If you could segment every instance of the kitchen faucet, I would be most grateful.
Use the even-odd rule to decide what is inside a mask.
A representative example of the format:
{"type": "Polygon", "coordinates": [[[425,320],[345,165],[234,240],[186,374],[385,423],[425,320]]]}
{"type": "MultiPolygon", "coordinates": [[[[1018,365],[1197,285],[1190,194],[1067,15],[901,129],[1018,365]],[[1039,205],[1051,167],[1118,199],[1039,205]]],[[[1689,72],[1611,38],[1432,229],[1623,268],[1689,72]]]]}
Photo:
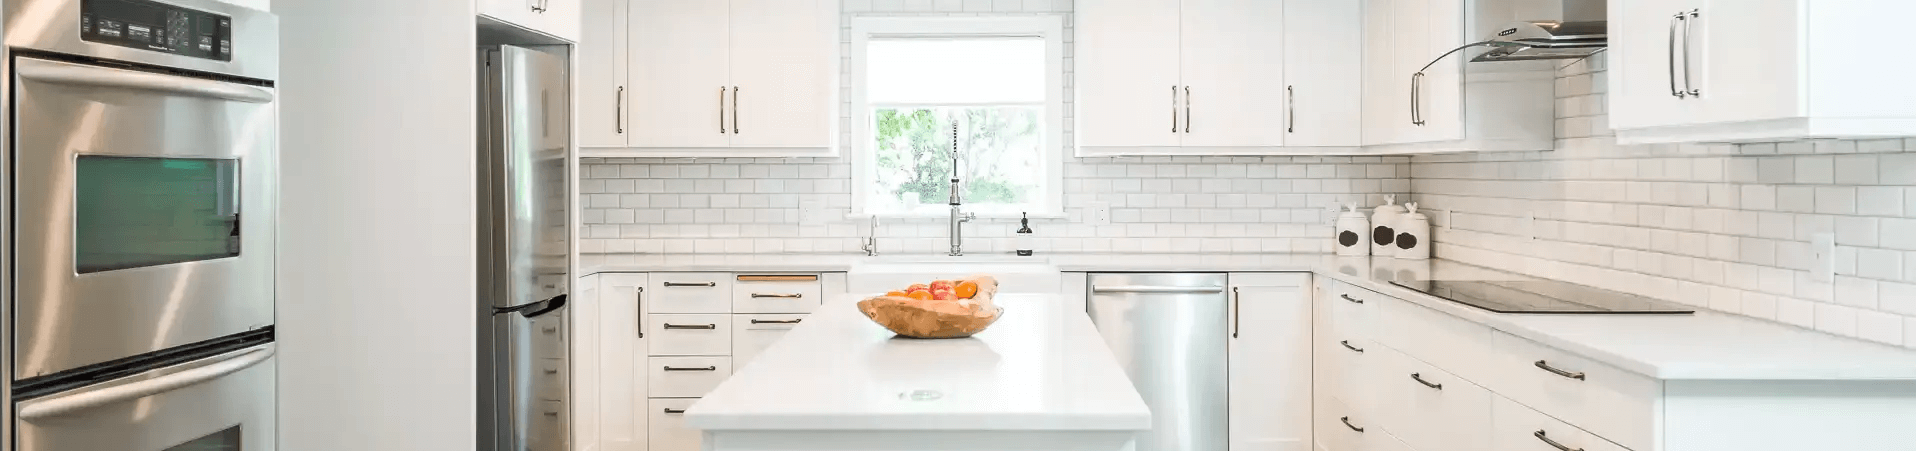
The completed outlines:
{"type": "Polygon", "coordinates": [[[952,126],[952,147],[950,156],[952,161],[951,179],[949,204],[950,208],[949,230],[950,240],[950,246],[949,256],[963,256],[962,224],[976,218],[976,214],[963,212],[961,208],[960,183],[958,161],[958,149],[959,125],[957,121],[953,119],[952,126]]]}

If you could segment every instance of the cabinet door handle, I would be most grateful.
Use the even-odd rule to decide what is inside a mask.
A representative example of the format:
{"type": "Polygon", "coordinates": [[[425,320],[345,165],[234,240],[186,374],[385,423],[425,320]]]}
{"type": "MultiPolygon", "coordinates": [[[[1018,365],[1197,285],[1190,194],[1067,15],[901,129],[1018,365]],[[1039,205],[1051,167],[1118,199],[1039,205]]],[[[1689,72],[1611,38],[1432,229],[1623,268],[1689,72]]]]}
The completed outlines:
{"type": "Polygon", "coordinates": [[[799,299],[803,297],[802,293],[780,294],[753,293],[749,296],[752,298],[774,298],[795,299],[799,299]]]}
{"type": "Polygon", "coordinates": [[[1677,32],[1681,23],[1687,19],[1684,13],[1678,13],[1671,18],[1668,34],[1668,80],[1672,95],[1679,98],[1685,97],[1685,92],[1678,87],[1677,74],[1678,47],[1677,32]]]}
{"type": "Polygon", "coordinates": [[[715,287],[717,283],[713,282],[680,283],[682,282],[664,282],[663,286],[668,288],[675,287],[715,287]]]}
{"type": "Polygon", "coordinates": [[[676,324],[665,323],[662,328],[669,330],[716,330],[716,324],[690,325],[674,325],[676,324]]]}
{"type": "Polygon", "coordinates": [[[1425,123],[1421,116],[1421,81],[1424,76],[1422,72],[1413,73],[1411,85],[1411,102],[1412,124],[1418,126],[1423,126],[1425,123]]]}
{"type": "Polygon", "coordinates": [[[1184,133],[1190,133],[1193,120],[1191,112],[1192,98],[1190,86],[1184,86],[1184,133]]]}
{"type": "Polygon", "coordinates": [[[663,408],[663,412],[667,414],[682,414],[687,412],[683,409],[663,408]]]}
{"type": "Polygon", "coordinates": [[[1421,384],[1433,389],[1442,390],[1442,384],[1434,383],[1429,382],[1421,378],[1420,373],[1413,373],[1409,376],[1421,384]]]}
{"type": "Polygon", "coordinates": [[[1539,360],[1534,363],[1536,367],[1560,376],[1577,380],[1586,380],[1586,375],[1582,372],[1573,372],[1560,369],[1548,365],[1545,360],[1539,360]]]}
{"type": "Polygon", "coordinates": [[[1233,302],[1233,308],[1232,315],[1233,319],[1231,335],[1233,339],[1238,338],[1241,321],[1241,295],[1237,287],[1231,287],[1233,302]]]}
{"type": "Polygon", "coordinates": [[[698,367],[680,367],[664,366],[663,371],[716,371],[716,366],[698,367]]]}
{"type": "Polygon", "coordinates": [[[1344,340],[1339,343],[1344,347],[1352,351],[1360,353],[1366,352],[1363,348],[1359,348],[1354,346],[1350,344],[1348,340],[1344,340]]]}
{"type": "Polygon", "coordinates": [[[1533,433],[1534,437],[1561,451],[1584,451],[1580,448],[1570,448],[1547,437],[1546,432],[1542,430],[1539,430],[1533,433]]]}
{"type": "Polygon", "coordinates": [[[781,320],[769,320],[751,319],[750,324],[799,324],[803,319],[781,320]]]}
{"type": "Polygon", "coordinates": [[[541,6],[542,2],[539,0],[532,0],[529,6],[531,11],[538,13],[543,13],[545,9],[541,6]]]}
{"type": "Polygon", "coordinates": [[[615,100],[615,130],[617,134],[624,134],[623,125],[623,113],[625,98],[625,86],[618,86],[615,100]]]}
{"type": "Polygon", "coordinates": [[[1295,133],[1295,97],[1294,86],[1286,86],[1286,94],[1287,110],[1286,114],[1287,128],[1287,133],[1295,133]]]}
{"type": "Polygon", "coordinates": [[[721,86],[718,91],[719,92],[718,101],[718,122],[721,134],[729,133],[728,132],[725,126],[725,107],[726,87],[721,86]]]}
{"type": "Polygon", "coordinates": [[[740,115],[739,102],[739,87],[735,86],[732,89],[732,134],[740,134],[739,120],[740,115]]]}
{"type": "Polygon", "coordinates": [[[1171,108],[1173,121],[1172,122],[1171,133],[1178,133],[1179,114],[1178,111],[1178,87],[1174,85],[1171,88],[1171,108]]]}
{"type": "Polygon", "coordinates": [[[643,339],[645,327],[644,326],[643,291],[644,287],[636,287],[635,294],[635,309],[636,315],[635,322],[638,338],[643,339]]]}
{"type": "Polygon", "coordinates": [[[1347,294],[1340,294],[1341,298],[1347,301],[1358,304],[1363,304],[1366,302],[1362,300],[1354,298],[1347,294]]]}
{"type": "Polygon", "coordinates": [[[1693,47],[1692,40],[1692,31],[1695,22],[1699,20],[1700,10],[1692,9],[1684,21],[1683,54],[1683,77],[1687,95],[1691,97],[1700,97],[1700,90],[1693,86],[1692,74],[1691,51],[1693,47]]]}
{"type": "Polygon", "coordinates": [[[1349,417],[1345,416],[1340,418],[1340,421],[1346,426],[1352,430],[1356,432],[1363,433],[1365,429],[1361,427],[1356,426],[1350,422],[1349,417]]]}

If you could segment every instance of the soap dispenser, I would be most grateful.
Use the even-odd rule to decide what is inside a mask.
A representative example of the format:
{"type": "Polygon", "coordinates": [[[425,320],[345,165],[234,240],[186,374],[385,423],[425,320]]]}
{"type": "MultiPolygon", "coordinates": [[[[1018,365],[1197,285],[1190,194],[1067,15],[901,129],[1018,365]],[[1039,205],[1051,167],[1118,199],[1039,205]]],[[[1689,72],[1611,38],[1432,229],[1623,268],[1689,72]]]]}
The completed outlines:
{"type": "Polygon", "coordinates": [[[1021,213],[1021,226],[1016,232],[1016,255],[1021,256],[1030,256],[1034,255],[1033,244],[1035,240],[1033,236],[1034,232],[1029,226],[1028,213],[1021,213]]]}

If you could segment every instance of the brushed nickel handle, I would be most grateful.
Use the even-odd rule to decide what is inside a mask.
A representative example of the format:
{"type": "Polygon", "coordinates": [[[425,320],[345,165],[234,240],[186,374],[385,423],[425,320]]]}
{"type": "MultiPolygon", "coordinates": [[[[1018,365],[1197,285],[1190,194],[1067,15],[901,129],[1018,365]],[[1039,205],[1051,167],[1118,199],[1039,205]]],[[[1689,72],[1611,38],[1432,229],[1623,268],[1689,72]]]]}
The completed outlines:
{"type": "Polygon", "coordinates": [[[1171,88],[1171,104],[1172,118],[1173,118],[1171,130],[1174,133],[1178,133],[1178,87],[1174,85],[1171,88]]]}
{"type": "Polygon", "coordinates": [[[1341,298],[1352,303],[1361,304],[1366,303],[1363,300],[1354,298],[1347,294],[1340,294],[1341,298]]]}
{"type": "Polygon", "coordinates": [[[1184,86],[1184,133],[1191,133],[1192,116],[1191,111],[1192,98],[1190,86],[1184,86]]]}
{"type": "Polygon", "coordinates": [[[1348,340],[1340,341],[1340,343],[1343,347],[1355,352],[1362,353],[1366,351],[1362,348],[1356,347],[1350,344],[1348,340]]]}
{"type": "Polygon", "coordinates": [[[682,414],[687,412],[683,409],[663,408],[663,412],[667,414],[682,414]]]}
{"type": "Polygon", "coordinates": [[[1128,285],[1118,286],[1107,286],[1093,285],[1091,292],[1096,293],[1131,293],[1154,294],[1211,294],[1224,292],[1227,288],[1218,286],[1198,287],[1152,286],[1132,286],[1128,285]]]}
{"type": "Polygon", "coordinates": [[[716,324],[690,325],[678,325],[667,323],[662,328],[669,330],[716,330],[716,324]]]}
{"type": "Polygon", "coordinates": [[[1349,417],[1345,416],[1340,418],[1340,421],[1346,426],[1352,430],[1356,432],[1362,433],[1366,430],[1364,428],[1356,426],[1350,422],[1349,417]]]}
{"type": "Polygon", "coordinates": [[[1286,114],[1287,128],[1287,133],[1295,133],[1295,97],[1294,86],[1286,85],[1286,94],[1287,110],[1286,114]]]}
{"type": "Polygon", "coordinates": [[[1668,79],[1672,95],[1679,98],[1685,97],[1686,93],[1679,88],[1676,74],[1678,49],[1677,32],[1679,28],[1679,22],[1687,21],[1684,13],[1678,13],[1671,18],[1668,34],[1668,79]]]}
{"type": "Polygon", "coordinates": [[[1231,287],[1233,303],[1233,309],[1232,313],[1233,319],[1231,335],[1233,339],[1238,338],[1241,321],[1241,295],[1237,287],[1231,287]]]}
{"type": "Polygon", "coordinates": [[[529,6],[531,11],[538,13],[543,13],[545,8],[542,8],[540,0],[531,1],[529,6]]]}
{"type": "Polygon", "coordinates": [[[1560,376],[1578,380],[1586,380],[1586,375],[1582,372],[1573,372],[1555,368],[1547,364],[1545,360],[1539,360],[1534,363],[1534,366],[1560,376]]]}
{"type": "Polygon", "coordinates": [[[735,86],[732,89],[732,134],[740,134],[739,120],[740,115],[739,102],[739,87],[735,86]]]}
{"type": "Polygon", "coordinates": [[[769,320],[751,319],[750,324],[799,324],[803,319],[781,320],[769,320]]]}
{"type": "Polygon", "coordinates": [[[1693,86],[1691,57],[1692,39],[1692,31],[1694,24],[1700,18],[1700,10],[1692,9],[1684,21],[1683,64],[1683,77],[1687,95],[1691,97],[1700,97],[1700,90],[1693,86]]]}
{"type": "Polygon", "coordinates": [[[643,291],[644,287],[635,287],[635,311],[637,315],[635,322],[638,335],[638,338],[643,339],[645,329],[644,324],[643,291]]]}
{"type": "Polygon", "coordinates": [[[721,86],[718,91],[719,92],[718,101],[718,121],[721,134],[729,133],[725,127],[725,107],[726,87],[721,86]]]}
{"type": "Polygon", "coordinates": [[[1555,448],[1561,451],[1584,451],[1580,448],[1571,448],[1551,439],[1546,436],[1546,432],[1542,430],[1539,430],[1533,433],[1533,436],[1555,448]]]}
{"type": "Polygon", "coordinates": [[[697,282],[693,283],[671,282],[664,282],[662,286],[667,287],[716,287],[716,282],[697,282]]]}
{"type": "Polygon", "coordinates": [[[1422,379],[1420,373],[1413,373],[1409,376],[1421,384],[1426,386],[1430,388],[1441,390],[1442,388],[1442,384],[1436,383],[1432,383],[1422,379]]]}
{"type": "Polygon", "coordinates": [[[625,100],[625,86],[618,86],[615,100],[615,130],[617,134],[624,134],[623,124],[624,120],[623,116],[623,112],[625,100]]]}
{"type": "Polygon", "coordinates": [[[802,298],[803,294],[799,293],[785,294],[776,294],[754,293],[749,296],[752,298],[774,298],[797,299],[802,298]]]}
{"type": "Polygon", "coordinates": [[[1411,102],[1412,124],[1417,126],[1421,126],[1425,124],[1421,116],[1421,80],[1424,75],[1422,72],[1413,73],[1411,87],[1411,102]]]}
{"type": "Polygon", "coordinates": [[[716,371],[716,366],[698,367],[682,367],[664,366],[663,371],[716,371]]]}

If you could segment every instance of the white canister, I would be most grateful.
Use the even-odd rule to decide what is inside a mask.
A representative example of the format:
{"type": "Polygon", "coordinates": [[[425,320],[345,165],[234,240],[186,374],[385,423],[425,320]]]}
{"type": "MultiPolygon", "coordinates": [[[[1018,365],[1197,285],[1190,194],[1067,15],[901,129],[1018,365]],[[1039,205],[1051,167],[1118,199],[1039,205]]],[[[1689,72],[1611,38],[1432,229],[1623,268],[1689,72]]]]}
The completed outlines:
{"type": "Polygon", "coordinates": [[[1370,223],[1372,248],[1371,254],[1375,256],[1392,256],[1396,254],[1394,240],[1397,233],[1395,228],[1398,218],[1404,214],[1405,210],[1402,206],[1395,205],[1395,195],[1386,195],[1386,204],[1375,207],[1370,223]]]}
{"type": "Polygon", "coordinates": [[[1335,231],[1333,245],[1336,255],[1343,256],[1369,256],[1372,250],[1367,237],[1370,231],[1370,221],[1363,213],[1359,212],[1357,204],[1351,203],[1344,206],[1348,210],[1339,215],[1335,224],[1335,231]]]}
{"type": "Polygon", "coordinates": [[[1417,212],[1417,203],[1406,203],[1407,213],[1399,218],[1396,224],[1397,235],[1394,239],[1394,245],[1396,249],[1396,257],[1400,259],[1422,260],[1431,258],[1431,246],[1430,239],[1431,227],[1427,216],[1417,212]]]}

